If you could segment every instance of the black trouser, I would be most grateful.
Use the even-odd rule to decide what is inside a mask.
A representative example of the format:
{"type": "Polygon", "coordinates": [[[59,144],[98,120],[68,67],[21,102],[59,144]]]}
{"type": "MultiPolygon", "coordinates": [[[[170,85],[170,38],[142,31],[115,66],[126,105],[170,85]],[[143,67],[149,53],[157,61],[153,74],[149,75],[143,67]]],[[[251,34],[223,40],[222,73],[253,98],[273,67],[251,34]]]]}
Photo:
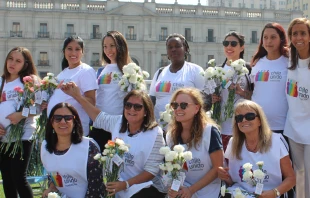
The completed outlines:
{"type": "Polygon", "coordinates": [[[26,178],[27,176],[27,172],[28,164],[30,159],[32,147],[32,141],[22,141],[23,149],[23,160],[20,159],[21,155],[20,151],[13,157],[8,156],[12,150],[15,143],[11,143],[9,150],[5,154],[1,153],[0,156],[1,160],[0,161],[0,166],[3,182],[4,193],[6,198],[18,198],[18,194],[20,198],[33,198],[32,190],[26,178]]]}
{"type": "Polygon", "coordinates": [[[97,129],[99,128],[92,127],[92,129],[89,134],[89,137],[93,138],[98,144],[100,148],[100,151],[103,152],[105,144],[109,141],[107,140],[111,140],[112,136],[111,138],[111,133],[102,129],[97,129]]]}
{"type": "Polygon", "coordinates": [[[140,191],[132,196],[130,197],[133,198],[165,198],[166,194],[167,193],[162,193],[157,190],[154,186],[149,187],[151,188],[144,188],[140,191]]]}

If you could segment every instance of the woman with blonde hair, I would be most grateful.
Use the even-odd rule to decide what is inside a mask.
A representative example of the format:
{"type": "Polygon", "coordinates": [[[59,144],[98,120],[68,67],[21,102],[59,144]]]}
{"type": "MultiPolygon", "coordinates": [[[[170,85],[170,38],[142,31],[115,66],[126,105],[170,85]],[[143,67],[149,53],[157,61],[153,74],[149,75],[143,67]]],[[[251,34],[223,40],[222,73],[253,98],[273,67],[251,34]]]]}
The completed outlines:
{"type": "Polygon", "coordinates": [[[234,193],[235,188],[239,188],[248,192],[253,193],[255,192],[255,185],[254,187],[243,180],[243,176],[244,170],[243,166],[245,163],[249,163],[253,164],[253,170],[258,168],[257,161],[264,161],[263,167],[264,175],[265,173],[263,191],[260,197],[278,197],[290,190],[296,184],[295,176],[288,153],[287,144],[281,134],[273,133],[269,127],[266,117],[261,107],[256,102],[245,100],[237,104],[235,111],[235,115],[233,119],[233,136],[230,140],[225,153],[225,157],[229,163],[227,168],[220,167],[218,170],[219,178],[225,182],[230,192],[234,193]]]}
{"type": "Polygon", "coordinates": [[[217,177],[217,168],[223,165],[223,156],[222,143],[217,124],[210,118],[206,114],[203,107],[204,103],[199,90],[195,88],[183,88],[177,90],[173,95],[170,103],[171,107],[174,111],[174,115],[168,128],[167,141],[168,146],[172,148],[176,145],[180,144],[184,146],[186,150],[191,151],[193,156],[192,160],[186,162],[188,169],[183,187],[177,192],[169,189],[169,197],[185,197],[187,198],[196,197],[200,198],[205,197],[218,197],[220,189],[220,181],[217,177]]]}

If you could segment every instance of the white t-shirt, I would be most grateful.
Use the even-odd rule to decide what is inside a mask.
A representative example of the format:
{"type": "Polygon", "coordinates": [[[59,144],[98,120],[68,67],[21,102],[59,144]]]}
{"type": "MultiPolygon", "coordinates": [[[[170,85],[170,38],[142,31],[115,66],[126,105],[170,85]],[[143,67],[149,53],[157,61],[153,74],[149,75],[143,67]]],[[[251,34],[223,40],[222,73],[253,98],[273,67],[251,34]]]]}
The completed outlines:
{"type": "MultiPolygon", "coordinates": [[[[9,115],[17,111],[18,104],[16,100],[18,99],[18,93],[13,89],[18,86],[24,89],[24,85],[20,80],[20,78],[18,78],[13,81],[9,82],[5,82],[4,85],[1,97],[2,97],[2,101],[0,104],[1,113],[0,114],[0,124],[5,128],[10,125],[10,120],[5,118],[9,115]]],[[[31,140],[32,138],[33,132],[35,131],[36,127],[36,120],[34,116],[33,116],[26,118],[26,119],[24,127],[24,133],[22,137],[22,140],[31,140]]],[[[10,129],[8,129],[6,135],[1,138],[1,142],[8,142],[7,137],[8,139],[10,129]]],[[[0,86],[2,82],[2,79],[0,76],[0,86]]]]}
{"type": "Polygon", "coordinates": [[[53,153],[49,153],[46,149],[46,141],[44,140],[41,146],[41,160],[45,169],[51,176],[54,183],[59,191],[63,193],[69,197],[79,198],[83,198],[85,197],[88,185],[87,174],[87,167],[89,148],[89,138],[83,137],[82,142],[77,144],[71,144],[70,148],[65,154],[61,155],[56,155],[53,153]]]}
{"type": "Polygon", "coordinates": [[[121,115],[123,111],[123,100],[126,94],[126,92],[121,91],[119,86],[118,84],[122,76],[122,74],[117,65],[118,64],[109,64],[105,66],[105,67],[102,71],[97,80],[99,88],[96,92],[96,105],[100,110],[105,112],[111,115],[121,115]],[[112,74],[116,74],[119,76],[117,77],[113,77],[112,74]]]}
{"type": "Polygon", "coordinates": [[[232,144],[233,136],[230,140],[225,153],[225,158],[229,159],[229,173],[231,177],[233,182],[235,182],[232,187],[229,187],[230,192],[237,188],[243,189],[249,192],[255,192],[255,188],[247,183],[242,179],[244,170],[242,166],[246,163],[251,163],[253,166],[252,171],[258,169],[258,166],[255,164],[259,161],[265,162],[262,169],[265,174],[263,191],[270,190],[274,189],[282,183],[282,175],[281,170],[280,161],[283,157],[288,156],[288,148],[286,148],[287,144],[284,138],[281,134],[272,133],[272,143],[271,147],[269,151],[265,153],[260,153],[259,151],[255,153],[248,151],[244,142],[241,152],[241,156],[242,160],[238,160],[231,155],[232,149],[232,144]]]}
{"type": "Polygon", "coordinates": [[[160,112],[165,111],[165,105],[169,103],[172,95],[174,91],[180,88],[189,87],[194,87],[200,90],[202,90],[204,86],[204,77],[200,74],[204,70],[199,66],[189,62],[184,62],[183,66],[180,70],[175,73],[170,72],[170,65],[163,69],[159,76],[158,75],[158,71],[155,73],[152,81],[149,94],[156,97],[155,114],[156,119],[158,120],[160,116],[160,112]],[[158,79],[156,81],[157,75],[158,79]]]}
{"type": "MultiPolygon", "coordinates": [[[[204,130],[201,142],[196,146],[197,150],[194,146],[188,150],[186,145],[183,146],[187,149],[185,150],[191,151],[193,157],[191,161],[187,161],[188,172],[187,170],[186,175],[184,186],[190,186],[196,183],[208,173],[212,167],[212,162],[209,153],[209,149],[211,137],[211,131],[212,125],[207,125],[204,130]]],[[[192,197],[201,198],[209,197],[214,198],[218,197],[220,191],[221,181],[218,177],[215,180],[195,193],[192,197]]],[[[173,141],[171,137],[169,131],[166,137],[168,147],[173,147],[173,141]]]]}
{"type": "Polygon", "coordinates": [[[310,127],[310,101],[309,97],[310,93],[309,94],[310,88],[310,70],[308,66],[310,58],[305,59],[298,59],[298,64],[296,69],[288,71],[286,87],[286,94],[289,107],[285,126],[284,133],[285,135],[294,141],[301,144],[310,144],[310,137],[309,133],[310,127]]]}
{"type": "Polygon", "coordinates": [[[288,58],[282,56],[275,60],[269,60],[265,57],[261,58],[252,69],[251,76],[251,80],[254,85],[254,89],[252,97],[252,101],[258,103],[263,109],[266,115],[269,125],[272,130],[283,130],[285,124],[288,107],[286,96],[285,92],[282,90],[285,90],[288,68],[287,70],[288,62],[288,58]]]}
{"type": "MultiPolygon", "coordinates": [[[[229,94],[229,89],[226,89],[224,88],[226,84],[227,82],[228,84],[228,80],[224,80],[222,83],[222,87],[221,96],[221,108],[222,112],[221,117],[223,121],[224,119],[224,108],[227,102],[229,94]]],[[[228,135],[232,136],[232,126],[233,128],[232,122],[232,118],[227,118],[225,122],[224,120],[221,125],[221,134],[228,135]]],[[[237,83],[239,84],[241,88],[247,90],[247,80],[245,76],[241,76],[238,81],[237,83]]],[[[234,105],[235,107],[240,100],[244,98],[237,94],[235,94],[235,95],[234,105]]],[[[224,71],[227,71],[234,68],[225,64],[224,68],[223,66],[224,71]]]]}
{"type": "MultiPolygon", "coordinates": [[[[81,94],[84,95],[85,92],[98,89],[98,86],[96,80],[96,74],[94,69],[88,65],[84,63],[82,63],[82,64],[72,69],[66,68],[60,73],[58,74],[57,79],[60,81],[65,81],[62,83],[66,83],[71,81],[75,82],[80,89],[81,94]]],[[[49,116],[50,113],[52,108],[59,103],[64,102],[70,103],[73,107],[74,106],[78,113],[83,127],[84,136],[87,136],[89,132],[89,117],[85,111],[82,107],[75,99],[70,96],[66,94],[60,89],[56,89],[54,93],[50,99],[48,104],[47,115],[49,116]]]]}

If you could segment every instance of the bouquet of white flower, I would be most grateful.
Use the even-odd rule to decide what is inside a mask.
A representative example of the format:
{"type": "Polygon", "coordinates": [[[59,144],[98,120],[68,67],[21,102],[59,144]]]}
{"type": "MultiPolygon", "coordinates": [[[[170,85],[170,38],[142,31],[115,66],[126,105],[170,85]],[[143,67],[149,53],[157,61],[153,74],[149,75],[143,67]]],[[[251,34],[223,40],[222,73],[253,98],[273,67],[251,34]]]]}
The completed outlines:
{"type": "Polygon", "coordinates": [[[69,197],[65,195],[58,192],[59,193],[55,192],[52,192],[48,193],[48,194],[47,198],[69,198],[69,197]]]}
{"type": "Polygon", "coordinates": [[[173,180],[178,180],[182,186],[185,179],[185,175],[184,171],[188,170],[186,162],[192,159],[192,154],[189,150],[184,152],[185,148],[181,145],[175,145],[172,152],[168,146],[164,147],[161,147],[159,151],[161,155],[165,155],[165,163],[163,163],[159,165],[160,169],[164,171],[166,173],[163,178],[164,184],[167,186],[171,185],[173,180]]]}
{"type": "MultiPolygon", "coordinates": [[[[129,145],[126,145],[124,141],[121,139],[117,138],[113,141],[109,140],[107,144],[106,143],[105,148],[102,154],[102,155],[99,153],[93,157],[95,158],[93,159],[97,160],[103,165],[104,175],[103,181],[105,184],[109,182],[113,182],[118,180],[120,172],[122,172],[124,168],[124,163],[123,157],[125,153],[129,151],[129,145]]],[[[115,195],[111,196],[107,196],[110,197],[115,197],[115,195]]],[[[109,192],[104,193],[107,195],[108,193],[109,192]]]]}
{"type": "MultiPolygon", "coordinates": [[[[149,73],[145,71],[142,71],[141,68],[134,63],[129,63],[129,64],[124,66],[123,69],[123,73],[124,73],[119,82],[119,85],[121,90],[126,92],[130,92],[132,90],[146,90],[146,86],[144,80],[144,79],[149,77],[149,73]]],[[[114,77],[115,77],[114,73],[113,76],[114,77]]]]}
{"type": "Polygon", "coordinates": [[[160,117],[159,122],[160,126],[164,129],[167,126],[171,119],[173,115],[173,112],[170,106],[170,104],[166,104],[165,109],[165,111],[164,112],[160,112],[160,117]]]}

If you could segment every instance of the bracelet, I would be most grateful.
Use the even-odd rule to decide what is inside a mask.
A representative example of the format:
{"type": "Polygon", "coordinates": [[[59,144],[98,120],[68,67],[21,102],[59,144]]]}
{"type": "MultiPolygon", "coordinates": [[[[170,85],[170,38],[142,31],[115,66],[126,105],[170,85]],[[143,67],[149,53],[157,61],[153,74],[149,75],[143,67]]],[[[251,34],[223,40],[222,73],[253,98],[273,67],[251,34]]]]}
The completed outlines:
{"type": "Polygon", "coordinates": [[[130,186],[128,181],[124,181],[126,184],[126,191],[130,186]]]}

